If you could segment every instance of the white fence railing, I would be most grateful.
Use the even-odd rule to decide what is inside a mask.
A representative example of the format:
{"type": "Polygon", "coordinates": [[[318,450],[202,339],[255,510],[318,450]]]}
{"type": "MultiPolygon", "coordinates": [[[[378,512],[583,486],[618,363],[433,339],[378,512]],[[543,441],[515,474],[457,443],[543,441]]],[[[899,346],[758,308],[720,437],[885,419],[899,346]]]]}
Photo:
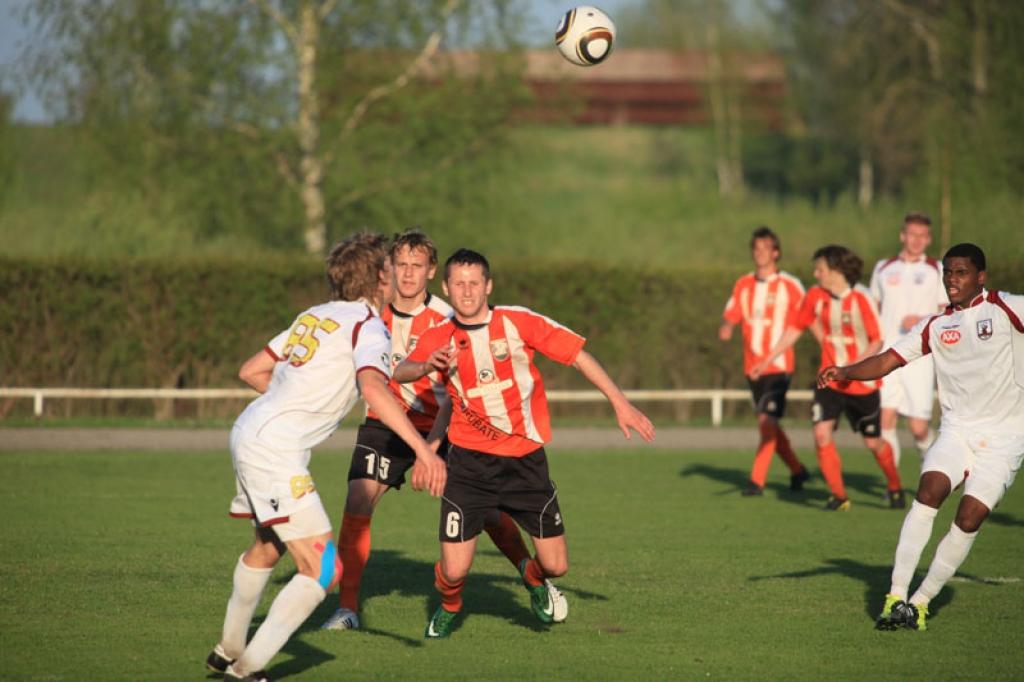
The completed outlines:
{"type": "MultiPolygon", "coordinates": [[[[163,399],[186,400],[249,399],[257,395],[254,390],[242,388],[203,389],[147,388],[10,388],[0,387],[0,397],[32,399],[34,416],[41,417],[44,412],[44,400],[49,399],[163,399]]],[[[709,401],[711,408],[711,423],[716,426],[721,425],[724,401],[750,401],[750,391],[739,389],[681,389],[677,390],[625,390],[625,394],[631,401],[652,402],[709,401]]],[[[601,402],[606,398],[597,390],[548,390],[547,395],[550,402],[601,402]]],[[[807,390],[794,390],[787,393],[787,399],[795,401],[811,401],[814,392],[807,390]]]]}

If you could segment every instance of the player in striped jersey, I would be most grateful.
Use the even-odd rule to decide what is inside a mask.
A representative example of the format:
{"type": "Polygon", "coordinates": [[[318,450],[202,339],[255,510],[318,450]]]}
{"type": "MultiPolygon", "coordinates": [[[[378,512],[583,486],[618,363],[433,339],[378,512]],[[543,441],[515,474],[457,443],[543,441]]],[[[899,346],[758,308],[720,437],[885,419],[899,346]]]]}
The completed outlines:
{"type": "MultiPolygon", "coordinates": [[[[344,569],[340,584],[339,607],[323,625],[322,629],[345,630],[359,628],[359,594],[361,579],[371,551],[371,521],[376,506],[388,490],[402,487],[406,472],[417,463],[415,454],[401,438],[384,424],[372,409],[368,409],[365,422],[359,429],[348,475],[348,491],[338,543],[339,553],[344,569]]],[[[447,321],[453,312],[449,305],[426,290],[437,268],[437,250],[431,239],[419,229],[413,228],[395,236],[389,252],[395,279],[395,298],[381,312],[381,318],[391,335],[390,365],[392,369],[406,357],[427,330],[447,321]]],[[[408,418],[434,449],[444,454],[443,441],[451,405],[439,374],[433,372],[412,383],[400,384],[392,380],[388,386],[404,409],[408,418]]],[[[484,528],[515,568],[529,554],[517,526],[507,514],[495,513],[484,528]]],[[[564,606],[564,596],[548,582],[547,587],[560,608],[564,606]]]]}
{"type": "Polygon", "coordinates": [[[795,454],[779,422],[785,411],[786,395],[794,368],[794,354],[792,348],[779,355],[756,381],[748,376],[751,371],[767,354],[794,320],[804,296],[804,288],[798,279],[778,268],[777,263],[781,256],[781,247],[778,237],[770,228],[761,226],[753,232],[749,245],[756,270],[739,278],[725,307],[719,333],[720,340],[727,341],[731,339],[735,325],[741,324],[744,344],[744,371],[748,377],[759,425],[760,441],[756,452],[748,486],[741,493],[746,496],[762,495],[772,457],[777,450],[790,472],[790,489],[800,491],[810,475],[795,454]]]}
{"type": "Polygon", "coordinates": [[[558,323],[525,308],[487,305],[493,284],[487,260],[477,252],[461,248],[446,261],[444,287],[456,314],[453,319],[426,332],[405,362],[395,370],[396,381],[413,381],[433,371],[442,371],[453,406],[448,435],[451,443],[447,459],[450,483],[443,494],[439,530],[442,558],[435,566],[435,586],[441,594],[441,603],[427,624],[426,638],[447,637],[462,606],[461,592],[474,555],[476,540],[489,514],[498,509],[507,511],[532,538],[536,557],[522,561],[520,572],[535,614],[544,624],[554,622],[554,605],[544,585],[545,578],[561,576],[569,569],[564,527],[555,488],[549,477],[544,444],[550,440],[550,419],[541,376],[532,359],[536,351],[561,364],[572,365],[609,398],[622,431],[628,439],[632,428],[647,441],[654,439],[654,428],[645,415],[635,408],[592,356],[582,349],[586,340],[558,323]]]}
{"type": "Polygon", "coordinates": [[[986,258],[981,248],[966,242],[949,248],[943,259],[943,281],[950,303],[943,314],[926,317],[885,352],[847,367],[826,367],[819,375],[819,384],[839,380],[872,380],[913,363],[932,357],[938,382],[942,417],[938,438],[926,452],[916,497],[904,520],[894,558],[890,589],[875,628],[925,630],[929,604],[966,559],[982,524],[1012,484],[1024,458],[1024,296],[986,290],[986,258]],[[964,490],[953,523],[937,547],[928,572],[915,593],[908,600],[909,587],[922,553],[930,538],[938,510],[953,490],[962,485],[964,490]]]}
{"type": "MultiPolygon", "coordinates": [[[[822,335],[819,339],[822,349],[821,369],[836,364],[847,364],[875,354],[882,346],[877,310],[868,290],[858,283],[863,264],[857,255],[844,246],[830,245],[817,250],[814,255],[814,275],[818,284],[809,291],[793,324],[784,334],[769,356],[754,368],[753,377],[759,377],[777,356],[792,346],[806,327],[816,324],[822,335]]],[[[831,492],[825,509],[837,511],[847,511],[850,506],[842,476],[841,461],[833,439],[833,434],[838,418],[845,413],[855,431],[859,432],[886,476],[888,497],[891,508],[904,508],[906,503],[890,445],[880,437],[880,411],[879,382],[837,381],[816,389],[811,413],[819,466],[831,492]]]]}

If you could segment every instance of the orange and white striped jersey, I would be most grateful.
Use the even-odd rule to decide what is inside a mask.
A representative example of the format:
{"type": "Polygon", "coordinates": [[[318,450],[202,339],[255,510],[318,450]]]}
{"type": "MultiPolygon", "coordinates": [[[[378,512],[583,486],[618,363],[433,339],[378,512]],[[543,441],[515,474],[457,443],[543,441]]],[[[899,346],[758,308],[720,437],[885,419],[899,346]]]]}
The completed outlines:
{"type": "MultiPolygon", "coordinates": [[[[795,327],[801,331],[817,321],[823,333],[822,345],[821,370],[830,365],[845,366],[861,359],[870,344],[882,339],[877,308],[869,290],[862,285],[858,284],[836,297],[820,286],[814,286],[808,291],[797,317],[795,327]]],[[[840,382],[831,382],[828,387],[843,393],[859,395],[871,393],[881,388],[881,379],[865,382],[852,380],[840,382]]]]}
{"type": "Polygon", "coordinates": [[[467,326],[454,319],[426,331],[410,354],[409,361],[424,362],[435,349],[451,346],[455,353],[444,381],[454,406],[448,433],[449,440],[460,447],[500,456],[521,457],[535,450],[550,440],[550,416],[541,376],[533,361],[535,350],[560,364],[571,365],[586,342],[584,338],[544,316],[522,307],[499,306],[492,308],[487,322],[467,326]]]}
{"type": "MultiPolygon", "coordinates": [[[[741,324],[744,343],[744,372],[749,375],[753,367],[763,360],[779,340],[786,328],[793,325],[803,299],[805,291],[799,279],[783,271],[779,271],[765,279],[760,279],[752,272],[737,279],[723,313],[723,318],[733,324],[741,324]]],[[[794,371],[794,350],[790,348],[774,360],[765,373],[779,372],[790,374],[794,371]]]]}
{"type": "MultiPolygon", "coordinates": [[[[452,316],[452,308],[443,300],[428,293],[421,306],[411,313],[402,312],[389,305],[380,315],[391,335],[391,366],[392,372],[409,354],[426,331],[447,321],[452,316]]],[[[403,384],[391,380],[388,385],[406,411],[407,416],[417,430],[426,432],[430,430],[442,404],[449,400],[440,373],[433,372],[417,381],[403,384]]],[[[367,418],[379,419],[369,408],[367,418]]]]}

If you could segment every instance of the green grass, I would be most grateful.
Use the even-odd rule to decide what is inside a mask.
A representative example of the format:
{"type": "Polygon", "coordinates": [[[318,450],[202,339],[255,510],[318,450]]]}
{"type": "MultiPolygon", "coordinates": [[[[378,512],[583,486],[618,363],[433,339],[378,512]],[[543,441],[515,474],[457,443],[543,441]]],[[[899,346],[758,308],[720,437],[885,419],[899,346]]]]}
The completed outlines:
{"type": "MultiPolygon", "coordinates": [[[[511,567],[484,539],[465,589],[466,610],[450,640],[424,643],[421,630],[434,603],[431,566],[437,556],[435,500],[410,492],[391,493],[381,505],[374,527],[374,552],[364,580],[364,631],[331,634],[315,629],[334,607],[330,597],[269,667],[271,676],[304,679],[861,679],[869,677],[1011,679],[1020,675],[1019,639],[1024,583],[985,580],[1022,577],[1024,496],[1012,491],[981,533],[958,581],[951,583],[935,602],[929,632],[878,633],[871,624],[888,584],[891,557],[903,514],[881,507],[882,478],[865,452],[846,452],[847,480],[854,506],[848,515],[819,512],[826,491],[816,478],[805,495],[789,494],[780,464],[774,466],[765,498],[742,498],[736,493],[749,467],[749,452],[552,452],[551,463],[568,529],[572,569],[559,583],[571,602],[569,621],[548,631],[535,623],[511,567]]],[[[233,485],[227,453],[31,453],[0,453],[6,525],[0,562],[0,678],[14,680],[201,680],[203,659],[218,636],[233,563],[248,541],[248,527],[225,516],[233,485]]],[[[335,521],[340,507],[348,455],[330,452],[316,455],[312,470],[335,521]]],[[[925,560],[952,517],[950,507],[941,512],[925,560]]],[[[275,594],[293,570],[285,559],[268,591],[275,594]]],[[[902,470],[909,481],[915,476],[916,458],[909,454],[902,470]]]]}

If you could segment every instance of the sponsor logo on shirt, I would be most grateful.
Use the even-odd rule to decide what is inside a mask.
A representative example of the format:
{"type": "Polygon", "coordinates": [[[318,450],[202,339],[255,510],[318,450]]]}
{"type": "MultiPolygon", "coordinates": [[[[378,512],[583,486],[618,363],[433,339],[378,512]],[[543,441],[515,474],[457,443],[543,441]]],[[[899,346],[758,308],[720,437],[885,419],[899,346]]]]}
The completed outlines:
{"type": "Polygon", "coordinates": [[[506,360],[509,356],[509,347],[507,342],[504,338],[490,341],[490,349],[492,354],[497,360],[502,361],[506,360]]]}
{"type": "Polygon", "coordinates": [[[494,381],[496,377],[493,371],[485,368],[479,371],[478,376],[479,382],[486,384],[494,381]]]}
{"type": "Polygon", "coordinates": [[[961,340],[961,332],[957,329],[948,329],[941,332],[940,339],[945,345],[955,345],[961,340]]]}
{"type": "Polygon", "coordinates": [[[991,338],[993,334],[993,323],[991,318],[977,321],[977,335],[980,340],[987,340],[991,338]]]}
{"type": "Polygon", "coordinates": [[[392,366],[397,367],[401,363],[404,358],[403,354],[396,353],[392,355],[392,366]]]}
{"type": "Polygon", "coordinates": [[[891,286],[898,286],[901,281],[901,276],[897,273],[893,273],[888,276],[886,282],[891,286]]]}
{"type": "Polygon", "coordinates": [[[510,378],[500,382],[481,385],[476,386],[467,390],[466,393],[467,397],[472,398],[482,397],[487,394],[498,393],[514,385],[514,381],[510,378]]]}

